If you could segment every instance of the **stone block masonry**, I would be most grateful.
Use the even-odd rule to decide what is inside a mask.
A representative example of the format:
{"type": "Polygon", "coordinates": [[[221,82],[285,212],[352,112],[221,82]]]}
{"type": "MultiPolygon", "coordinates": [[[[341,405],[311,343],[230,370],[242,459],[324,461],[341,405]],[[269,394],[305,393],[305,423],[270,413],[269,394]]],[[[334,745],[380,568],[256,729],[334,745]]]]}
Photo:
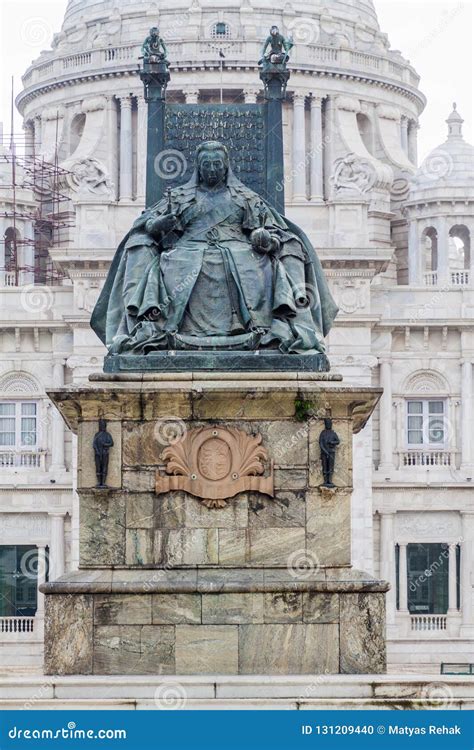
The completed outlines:
{"type": "Polygon", "coordinates": [[[338,376],[232,374],[211,376],[187,375],[105,375],[85,387],[71,387],[49,394],[72,430],[78,434],[80,518],[80,571],[44,585],[46,604],[45,670],[49,674],[139,675],[206,674],[289,674],[382,673],[386,669],[384,596],[389,585],[351,568],[352,434],[362,428],[376,405],[381,390],[343,386],[338,376]],[[202,486],[218,487],[213,497],[239,479],[234,467],[242,465],[242,477],[251,475],[250,485],[266,487],[266,492],[250,490],[219,499],[220,507],[207,507],[208,499],[183,490],[159,491],[168,475],[192,488],[199,472],[202,486]],[[95,489],[92,440],[99,417],[105,420],[113,438],[106,489],[95,489]],[[332,487],[324,487],[318,443],[325,416],[330,416],[339,439],[332,487]],[[193,440],[211,426],[210,439],[202,457],[193,440]]]}

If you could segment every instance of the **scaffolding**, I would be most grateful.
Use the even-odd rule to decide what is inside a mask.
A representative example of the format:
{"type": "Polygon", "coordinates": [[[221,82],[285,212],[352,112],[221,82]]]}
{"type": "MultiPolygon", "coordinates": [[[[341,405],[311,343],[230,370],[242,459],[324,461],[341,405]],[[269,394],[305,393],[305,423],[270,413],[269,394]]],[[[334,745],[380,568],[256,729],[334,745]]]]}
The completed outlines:
{"type": "Polygon", "coordinates": [[[0,171],[4,177],[0,184],[0,201],[2,205],[0,212],[4,227],[0,234],[0,279],[6,287],[20,287],[27,283],[42,284],[50,286],[62,285],[65,275],[52,259],[50,251],[61,244],[67,237],[69,229],[75,225],[69,197],[64,190],[67,186],[66,177],[71,173],[58,165],[57,148],[52,162],[34,154],[18,155],[17,150],[25,151],[25,136],[12,134],[9,138],[9,149],[0,146],[0,171]],[[31,198],[25,199],[24,191],[31,191],[31,198]],[[25,226],[30,226],[30,231],[25,233],[25,226]],[[20,233],[19,225],[24,229],[20,233]]]}

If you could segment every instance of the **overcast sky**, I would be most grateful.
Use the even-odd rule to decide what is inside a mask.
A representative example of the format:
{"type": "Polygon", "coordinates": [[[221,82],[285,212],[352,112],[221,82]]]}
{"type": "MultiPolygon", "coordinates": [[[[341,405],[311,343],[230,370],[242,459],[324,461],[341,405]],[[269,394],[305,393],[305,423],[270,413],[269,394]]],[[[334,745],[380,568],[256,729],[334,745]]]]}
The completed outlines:
{"type": "MultiPolygon", "coordinates": [[[[419,156],[423,157],[430,150],[445,140],[447,127],[444,121],[451,110],[452,102],[456,100],[459,111],[465,120],[464,133],[466,139],[473,144],[473,28],[474,0],[434,2],[430,0],[375,0],[381,30],[388,34],[393,49],[399,49],[411,62],[421,76],[420,88],[428,98],[428,104],[420,120],[419,143],[419,156]]],[[[42,49],[48,49],[52,34],[60,29],[67,0],[0,0],[0,46],[2,57],[2,86],[0,90],[0,118],[4,123],[4,132],[10,131],[10,99],[11,75],[15,80],[15,94],[21,89],[21,75],[42,49]]],[[[15,130],[21,133],[21,117],[16,113],[15,130]]]]}

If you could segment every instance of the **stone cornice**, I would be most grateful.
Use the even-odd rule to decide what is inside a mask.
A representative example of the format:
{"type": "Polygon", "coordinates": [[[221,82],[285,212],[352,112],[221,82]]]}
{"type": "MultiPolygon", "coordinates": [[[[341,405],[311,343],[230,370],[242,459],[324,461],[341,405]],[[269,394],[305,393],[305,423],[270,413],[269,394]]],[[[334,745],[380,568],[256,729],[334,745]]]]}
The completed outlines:
{"type": "MultiPolygon", "coordinates": [[[[419,111],[422,111],[426,103],[426,99],[422,93],[412,86],[363,71],[325,67],[317,68],[309,64],[291,68],[292,75],[301,74],[306,77],[305,86],[311,88],[307,78],[334,78],[338,79],[364,82],[387,90],[396,92],[418,104],[419,111]]],[[[94,71],[78,71],[37,84],[25,89],[16,97],[16,106],[23,115],[25,106],[43,94],[58,89],[70,86],[74,86],[81,82],[99,80],[110,78],[136,77],[137,83],[137,88],[141,88],[138,77],[138,63],[131,64],[115,67],[110,70],[101,68],[94,71]]],[[[219,71],[219,65],[214,62],[193,62],[170,64],[170,72],[209,71],[219,71]]],[[[258,65],[246,65],[241,62],[227,60],[225,66],[225,71],[243,71],[254,72],[257,79],[259,72],[258,65]]],[[[202,90],[209,89],[209,84],[203,80],[202,90]]],[[[174,91],[170,86],[169,91],[174,91]]],[[[229,88],[235,88],[234,84],[229,88]]]]}

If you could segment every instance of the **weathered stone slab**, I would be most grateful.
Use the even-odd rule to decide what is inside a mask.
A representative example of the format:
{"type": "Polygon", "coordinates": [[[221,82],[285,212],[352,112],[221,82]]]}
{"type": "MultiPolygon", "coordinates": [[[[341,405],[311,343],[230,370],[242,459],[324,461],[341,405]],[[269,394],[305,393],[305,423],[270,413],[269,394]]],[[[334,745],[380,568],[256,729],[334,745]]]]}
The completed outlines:
{"type": "Polygon", "coordinates": [[[245,565],[248,560],[248,530],[244,528],[242,529],[227,529],[221,528],[219,532],[218,542],[219,546],[219,565],[245,565]]]}
{"type": "Polygon", "coordinates": [[[154,494],[134,493],[126,496],[126,525],[128,529],[151,529],[155,527],[154,508],[155,498],[154,494]]]}
{"type": "Polygon", "coordinates": [[[302,594],[297,592],[284,592],[280,593],[266,593],[264,596],[264,623],[282,623],[301,622],[303,617],[302,612],[302,594]]]}
{"type": "Polygon", "coordinates": [[[372,594],[361,593],[357,594],[344,594],[340,596],[340,673],[357,674],[371,674],[384,673],[386,669],[385,612],[385,599],[383,594],[372,594]]]}
{"type": "Polygon", "coordinates": [[[275,414],[275,409],[278,408],[278,416],[285,418],[295,416],[295,395],[290,392],[279,392],[277,397],[272,393],[267,393],[256,389],[242,389],[238,391],[219,392],[211,391],[195,395],[193,406],[193,415],[195,419],[213,420],[218,419],[247,420],[254,420],[263,419],[275,414]]]}
{"type": "Polygon", "coordinates": [[[303,595],[303,621],[310,623],[339,623],[340,612],[339,611],[339,594],[332,593],[305,592],[303,595]]]}
{"type": "Polygon", "coordinates": [[[305,551],[305,532],[304,528],[267,528],[263,529],[249,529],[249,563],[255,565],[278,565],[287,566],[289,563],[290,556],[299,550],[305,551]]]}
{"type": "Polygon", "coordinates": [[[306,497],[307,517],[306,527],[307,537],[307,550],[321,566],[351,565],[351,493],[343,490],[332,491],[319,489],[308,493],[306,497]]]}
{"type": "MultiPolygon", "coordinates": [[[[78,459],[77,476],[78,488],[92,488],[96,486],[97,482],[93,444],[93,439],[98,430],[98,421],[81,423],[78,435],[78,459]]],[[[108,487],[116,489],[122,487],[122,430],[121,423],[117,421],[107,421],[107,430],[112,436],[114,444],[109,453],[109,462],[106,482],[108,487]]]]}
{"type": "Polygon", "coordinates": [[[154,419],[158,419],[161,426],[178,419],[184,419],[192,417],[191,394],[188,392],[177,391],[164,393],[150,391],[144,391],[142,394],[143,416],[144,420],[154,419]]]}
{"type": "Polygon", "coordinates": [[[124,493],[103,490],[99,491],[81,492],[80,519],[80,565],[88,567],[125,565],[125,512],[126,502],[124,493]]]}
{"type": "Polygon", "coordinates": [[[143,625],[152,623],[152,600],[151,595],[128,594],[122,594],[118,595],[99,595],[94,598],[94,623],[97,625],[143,625]]]}
{"type": "Polygon", "coordinates": [[[263,623],[263,599],[264,595],[261,593],[240,593],[232,594],[213,594],[203,595],[202,600],[202,620],[203,624],[230,624],[253,623],[263,623]]]}
{"type": "Polygon", "coordinates": [[[133,469],[123,470],[122,477],[123,489],[135,492],[154,492],[156,481],[156,469],[143,470],[133,469]]]}
{"type": "Polygon", "coordinates": [[[45,674],[67,675],[72,674],[91,674],[93,669],[93,597],[89,595],[63,595],[47,596],[45,600],[45,651],[44,666],[45,674]]]}
{"type": "Polygon", "coordinates": [[[167,674],[174,673],[174,626],[126,626],[112,625],[110,626],[96,626],[94,637],[94,674],[167,674]]]}
{"type": "Polygon", "coordinates": [[[201,624],[201,596],[198,594],[154,594],[152,600],[152,620],[154,624],[201,624]]]}
{"type": "MultiPolygon", "coordinates": [[[[275,469],[274,474],[274,483],[275,491],[283,490],[295,490],[306,489],[308,485],[308,473],[306,469],[275,469]]],[[[125,478],[124,480],[124,487],[125,485],[125,478]]]]}
{"type": "Polygon", "coordinates": [[[187,494],[184,501],[185,509],[185,526],[191,528],[222,528],[231,529],[240,527],[243,528],[248,525],[248,500],[245,492],[230,499],[226,507],[217,509],[213,508],[209,509],[198,499],[187,494]]]}
{"type": "Polygon", "coordinates": [[[172,565],[181,565],[185,564],[194,565],[216,564],[218,561],[218,529],[183,529],[181,530],[170,530],[167,534],[162,553],[167,564],[172,565]]]}
{"type": "Polygon", "coordinates": [[[173,626],[160,626],[154,625],[150,626],[146,625],[141,628],[141,658],[143,666],[143,674],[175,674],[175,632],[173,626]]]}
{"type": "Polygon", "coordinates": [[[185,492],[172,492],[155,497],[155,524],[156,528],[169,529],[178,529],[184,527],[185,523],[186,501],[185,492]]]}
{"type": "Polygon", "coordinates": [[[124,467],[131,467],[156,466],[161,464],[160,455],[168,443],[162,438],[163,442],[160,442],[157,436],[158,429],[155,422],[123,422],[123,438],[122,458],[124,467]]]}
{"type": "MultiPolygon", "coordinates": [[[[308,443],[309,431],[308,424],[299,422],[295,420],[284,420],[278,419],[280,409],[279,404],[279,398],[274,402],[273,416],[278,418],[270,421],[258,422],[253,428],[262,434],[264,444],[277,466],[285,466],[293,468],[300,466],[306,467],[308,463],[308,443]]],[[[288,406],[284,405],[285,411],[288,406]]]]}
{"type": "Polygon", "coordinates": [[[132,528],[126,530],[126,565],[151,565],[154,561],[154,535],[153,530],[132,528]]]}
{"type": "Polygon", "coordinates": [[[306,518],[305,492],[278,491],[273,499],[257,493],[249,493],[249,524],[250,528],[280,527],[304,527],[306,518]]]}
{"type": "Polygon", "coordinates": [[[337,625],[329,624],[289,624],[239,625],[239,674],[281,674],[338,673],[339,665],[339,630],[337,625]]]}
{"type": "Polygon", "coordinates": [[[238,655],[239,642],[238,633],[238,626],[232,625],[204,625],[200,626],[184,625],[176,625],[176,674],[237,674],[239,662],[238,655]]]}

